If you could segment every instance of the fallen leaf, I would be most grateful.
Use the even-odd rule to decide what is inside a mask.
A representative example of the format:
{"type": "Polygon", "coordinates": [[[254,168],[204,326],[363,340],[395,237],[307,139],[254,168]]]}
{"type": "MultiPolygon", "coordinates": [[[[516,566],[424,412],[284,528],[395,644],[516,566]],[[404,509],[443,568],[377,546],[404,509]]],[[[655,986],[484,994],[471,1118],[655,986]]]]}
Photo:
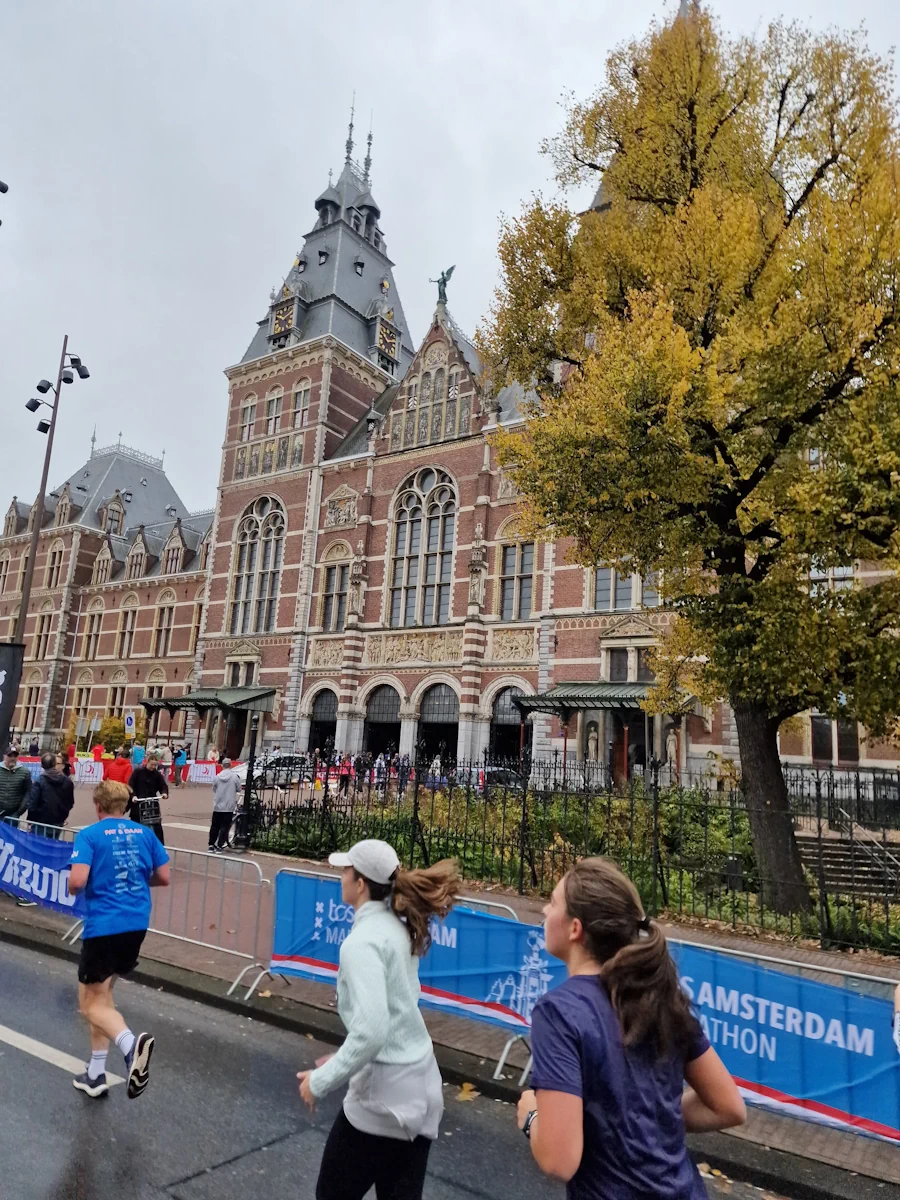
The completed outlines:
{"type": "Polygon", "coordinates": [[[272,993],[270,989],[264,989],[266,990],[261,990],[258,994],[260,997],[265,998],[271,997],[272,993]]]}
{"type": "Polygon", "coordinates": [[[461,1087],[456,1097],[457,1101],[465,1102],[466,1101],[474,1101],[480,1094],[472,1083],[468,1082],[464,1082],[461,1087]]]}

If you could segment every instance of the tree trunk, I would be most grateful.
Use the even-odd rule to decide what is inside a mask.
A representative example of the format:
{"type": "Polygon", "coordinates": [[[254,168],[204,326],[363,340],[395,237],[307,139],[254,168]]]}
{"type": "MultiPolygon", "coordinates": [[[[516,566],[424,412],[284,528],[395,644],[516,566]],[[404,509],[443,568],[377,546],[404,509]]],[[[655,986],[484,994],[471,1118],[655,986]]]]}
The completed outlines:
{"type": "Polygon", "coordinates": [[[793,828],[787,791],[778,753],[777,724],[762,708],[734,703],[733,707],[738,736],[744,794],[746,799],[752,838],[760,875],[760,891],[763,904],[781,914],[811,911],[811,901],[793,828]]]}

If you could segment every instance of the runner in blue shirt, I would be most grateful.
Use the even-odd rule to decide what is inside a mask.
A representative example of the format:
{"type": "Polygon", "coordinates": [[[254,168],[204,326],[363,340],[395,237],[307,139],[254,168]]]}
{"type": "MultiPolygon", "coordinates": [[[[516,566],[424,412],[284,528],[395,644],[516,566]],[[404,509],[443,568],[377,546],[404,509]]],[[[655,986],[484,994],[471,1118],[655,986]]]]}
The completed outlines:
{"type": "Polygon", "coordinates": [[[743,1123],[746,1109],[737,1087],[706,1038],[681,987],[662,928],[645,916],[637,889],[615,864],[601,857],[579,861],[557,885],[545,910],[546,950],[566,963],[568,979],[538,1000],[532,1018],[533,1089],[523,1093],[519,1105],[519,1126],[530,1140],[533,1156],[544,1172],[566,1182],[568,1200],[705,1200],[706,1192],[685,1146],[685,1131],[716,1131],[743,1123]]]}
{"type": "Polygon", "coordinates": [[[78,974],[80,1011],[90,1025],[92,1055],[84,1073],[73,1079],[73,1086],[95,1099],[108,1093],[105,1068],[110,1039],[114,1041],[125,1057],[128,1098],[137,1098],[147,1086],[154,1039],[145,1031],[135,1037],[114,1005],[113,989],[116,978],[134,971],[149,922],[151,907],[150,887],[170,885],[170,870],[166,851],[151,829],[124,817],[130,791],[123,783],[107,780],[98,785],[92,793],[98,822],[78,832],[74,843],[68,888],[71,893],[84,892],[87,909],[78,974]]]}

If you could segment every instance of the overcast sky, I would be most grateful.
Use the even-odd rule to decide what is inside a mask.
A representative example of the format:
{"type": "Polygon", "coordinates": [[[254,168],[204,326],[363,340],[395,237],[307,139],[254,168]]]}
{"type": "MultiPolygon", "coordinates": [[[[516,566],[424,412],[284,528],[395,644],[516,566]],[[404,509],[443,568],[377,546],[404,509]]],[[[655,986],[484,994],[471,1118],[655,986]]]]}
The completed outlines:
{"type": "MultiPolygon", "coordinates": [[[[191,510],[213,506],[227,398],[223,369],[240,359],[265,308],[315,219],[313,201],[342,161],[352,92],[356,90],[358,158],[374,111],[373,189],[413,340],[418,344],[433,308],[435,289],[427,279],[455,262],[448,302],[458,322],[471,333],[492,298],[499,213],[514,212],[533,191],[553,192],[550,161],[539,154],[540,141],[558,129],[562,93],[588,94],[601,77],[606,52],[669,9],[655,0],[381,0],[290,0],[265,4],[224,0],[1,0],[0,13],[0,176],[11,188],[0,200],[0,395],[4,415],[1,512],[12,493],[31,501],[38,486],[44,442],[24,404],[40,377],[55,378],[63,333],[93,374],[64,391],[50,483],[56,485],[86,459],[95,422],[99,446],[118,440],[165,459],[171,481],[191,510]]],[[[886,53],[900,33],[898,0],[756,0],[719,0],[715,7],[729,31],[752,32],[780,13],[824,27],[834,22],[865,21],[873,49],[886,53]]]]}

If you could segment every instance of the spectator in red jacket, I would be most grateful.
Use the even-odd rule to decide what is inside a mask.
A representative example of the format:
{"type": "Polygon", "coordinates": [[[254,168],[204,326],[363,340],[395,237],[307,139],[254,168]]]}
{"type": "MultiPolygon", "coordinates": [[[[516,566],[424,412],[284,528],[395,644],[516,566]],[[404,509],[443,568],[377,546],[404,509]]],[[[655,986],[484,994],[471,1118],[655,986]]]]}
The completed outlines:
{"type": "Polygon", "coordinates": [[[121,748],[117,757],[109,764],[108,773],[108,778],[127,785],[132,773],[132,766],[130,760],[129,752],[127,748],[121,748]]]}

